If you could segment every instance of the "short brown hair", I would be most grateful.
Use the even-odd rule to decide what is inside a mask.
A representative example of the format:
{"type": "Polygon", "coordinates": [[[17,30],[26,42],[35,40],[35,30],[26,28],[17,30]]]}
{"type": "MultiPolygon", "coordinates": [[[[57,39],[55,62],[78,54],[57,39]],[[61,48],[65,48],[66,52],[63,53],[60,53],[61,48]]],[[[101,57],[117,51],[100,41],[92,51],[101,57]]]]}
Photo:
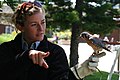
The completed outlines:
{"type": "Polygon", "coordinates": [[[30,2],[25,2],[19,5],[14,14],[13,13],[12,21],[14,22],[15,26],[21,25],[19,26],[24,26],[25,18],[26,20],[26,15],[30,15],[29,16],[34,14],[35,13],[40,11],[41,9],[43,13],[44,12],[45,14],[45,10],[43,8],[41,3],[37,1],[32,2],[28,1],[30,2]]]}

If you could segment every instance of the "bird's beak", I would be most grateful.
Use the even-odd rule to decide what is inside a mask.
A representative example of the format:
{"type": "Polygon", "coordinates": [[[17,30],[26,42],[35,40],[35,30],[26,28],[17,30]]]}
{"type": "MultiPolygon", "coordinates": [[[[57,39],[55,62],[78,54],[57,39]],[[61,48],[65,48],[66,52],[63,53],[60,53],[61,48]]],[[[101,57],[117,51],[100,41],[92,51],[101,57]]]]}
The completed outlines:
{"type": "Polygon", "coordinates": [[[80,35],[79,38],[82,38],[82,35],[80,35]]]}
{"type": "Polygon", "coordinates": [[[82,38],[82,34],[80,34],[79,37],[82,38]]]}

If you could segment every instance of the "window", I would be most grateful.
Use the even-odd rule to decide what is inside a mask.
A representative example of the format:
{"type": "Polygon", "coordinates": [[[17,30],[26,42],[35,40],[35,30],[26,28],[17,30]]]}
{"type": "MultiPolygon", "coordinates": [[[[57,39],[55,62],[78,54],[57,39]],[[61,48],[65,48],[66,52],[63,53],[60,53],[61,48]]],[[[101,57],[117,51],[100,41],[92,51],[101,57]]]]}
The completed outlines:
{"type": "Polygon", "coordinates": [[[12,31],[15,29],[11,26],[6,26],[5,29],[5,33],[9,34],[13,32],[12,31]]]}

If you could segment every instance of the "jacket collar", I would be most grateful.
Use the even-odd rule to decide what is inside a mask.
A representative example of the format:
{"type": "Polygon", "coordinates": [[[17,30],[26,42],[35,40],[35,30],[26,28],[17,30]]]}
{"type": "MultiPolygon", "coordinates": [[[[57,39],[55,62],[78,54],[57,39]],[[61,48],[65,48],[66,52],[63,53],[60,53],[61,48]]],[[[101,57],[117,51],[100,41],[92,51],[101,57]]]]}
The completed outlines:
{"type": "MultiPolygon", "coordinates": [[[[47,37],[45,35],[44,38],[40,43],[40,45],[38,45],[38,50],[40,50],[44,51],[48,50],[48,44],[47,37]]],[[[19,33],[15,38],[14,40],[15,42],[16,45],[17,43],[16,48],[17,46],[21,48],[19,49],[22,49],[22,33],[19,33]]]]}

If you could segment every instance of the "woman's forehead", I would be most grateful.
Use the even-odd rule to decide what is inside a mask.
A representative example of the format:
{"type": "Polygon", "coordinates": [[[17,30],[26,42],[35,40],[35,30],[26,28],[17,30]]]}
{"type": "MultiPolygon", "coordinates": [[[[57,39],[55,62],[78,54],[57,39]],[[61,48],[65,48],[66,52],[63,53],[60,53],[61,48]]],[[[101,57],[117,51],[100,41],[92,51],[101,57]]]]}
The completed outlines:
{"type": "Polygon", "coordinates": [[[45,18],[45,13],[40,11],[38,12],[33,13],[35,14],[30,15],[26,15],[26,19],[28,17],[32,17],[41,18],[45,18]]]}
{"type": "Polygon", "coordinates": [[[34,14],[30,16],[26,16],[26,21],[32,22],[40,20],[38,21],[44,21],[45,19],[45,14],[43,13],[37,12],[39,13],[34,14]]]}

